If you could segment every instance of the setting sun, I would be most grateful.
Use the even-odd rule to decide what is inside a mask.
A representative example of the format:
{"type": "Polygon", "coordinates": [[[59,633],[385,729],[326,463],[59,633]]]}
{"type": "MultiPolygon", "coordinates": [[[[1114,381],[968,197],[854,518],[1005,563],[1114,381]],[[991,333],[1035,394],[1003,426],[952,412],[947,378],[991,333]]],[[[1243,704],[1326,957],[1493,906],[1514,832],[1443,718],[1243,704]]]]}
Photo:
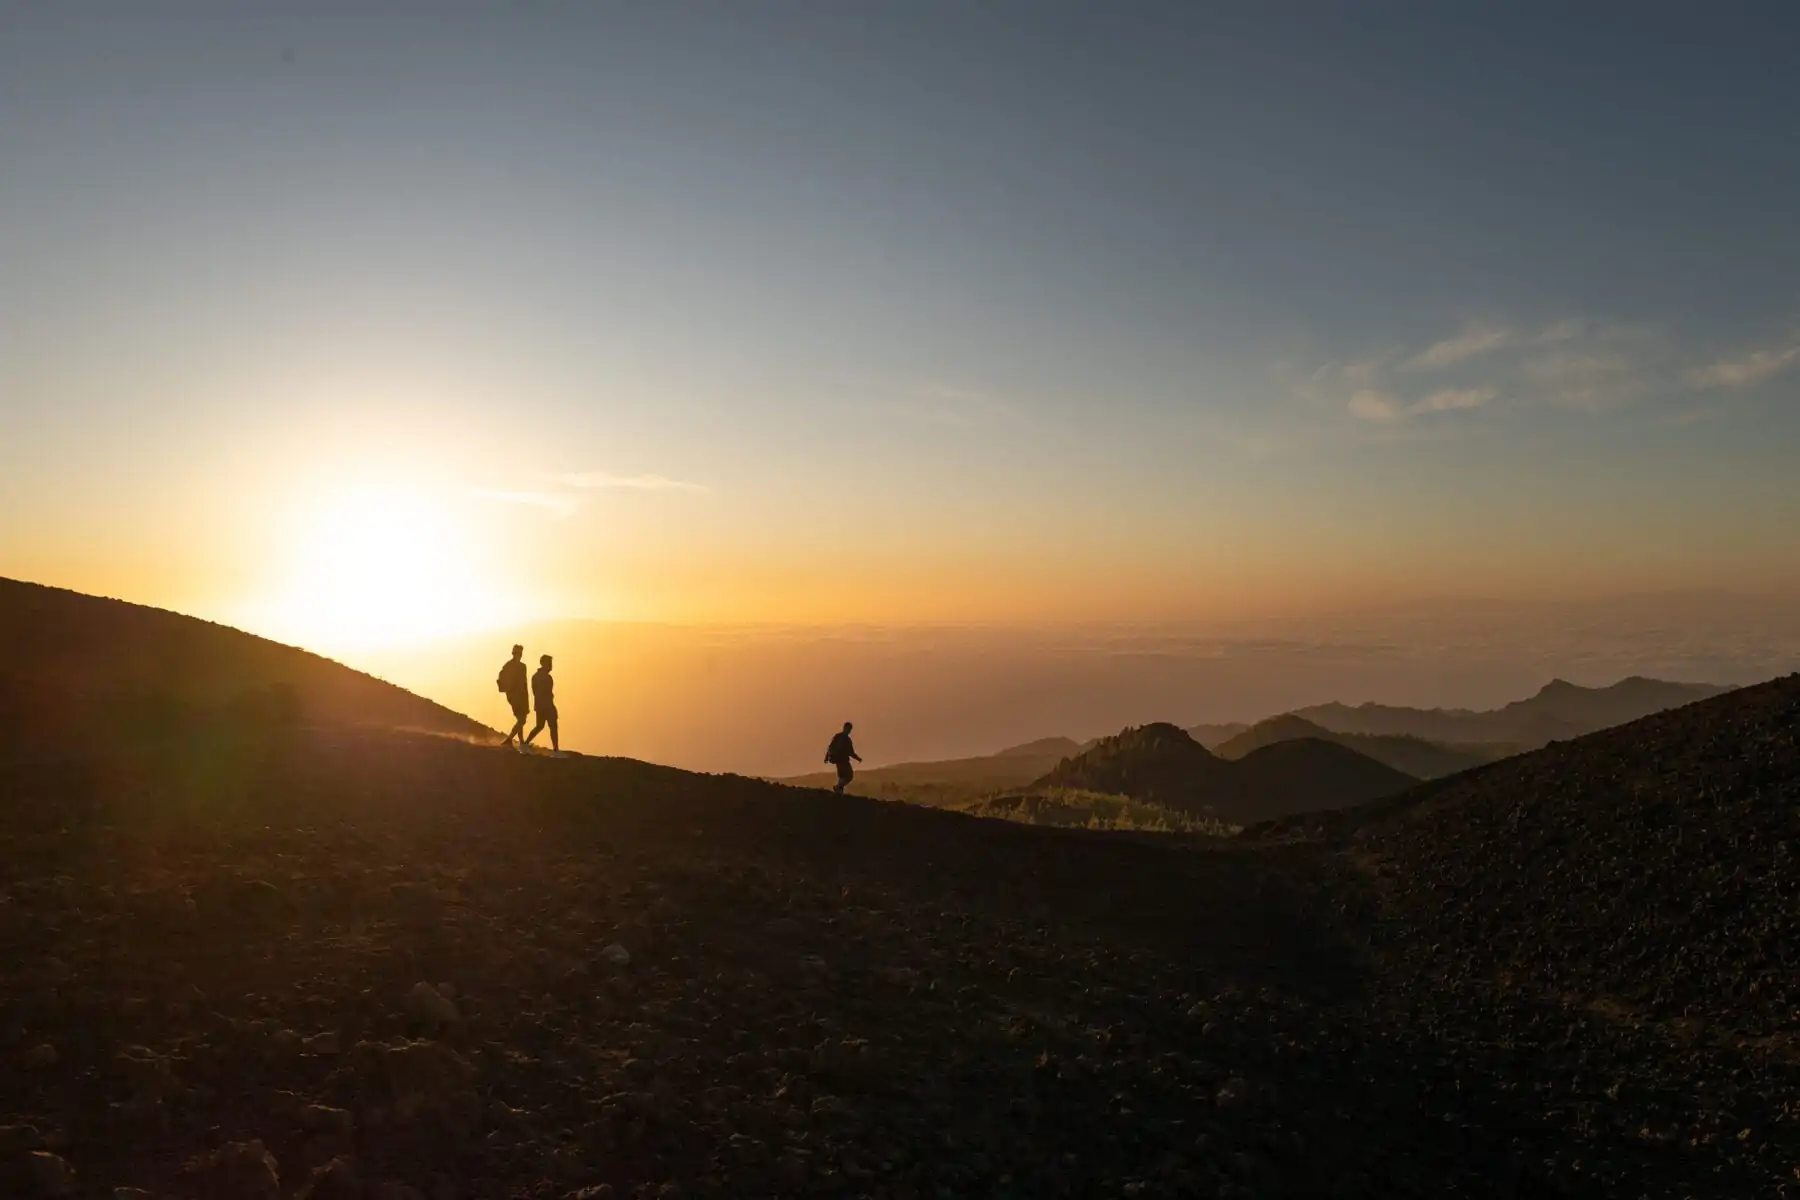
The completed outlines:
{"type": "Polygon", "coordinates": [[[477,540],[459,528],[447,506],[424,493],[395,488],[343,488],[305,509],[291,524],[281,584],[263,608],[262,622],[276,635],[302,644],[342,650],[390,646],[473,630],[509,619],[508,601],[487,581],[477,540]]]}

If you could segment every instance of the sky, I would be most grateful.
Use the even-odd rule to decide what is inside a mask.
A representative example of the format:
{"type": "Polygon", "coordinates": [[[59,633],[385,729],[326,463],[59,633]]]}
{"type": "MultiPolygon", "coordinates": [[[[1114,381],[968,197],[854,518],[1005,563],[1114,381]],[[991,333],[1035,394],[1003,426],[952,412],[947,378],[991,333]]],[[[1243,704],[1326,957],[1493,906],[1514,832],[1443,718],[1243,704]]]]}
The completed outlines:
{"type": "Polygon", "coordinates": [[[315,647],[372,646],[528,620],[1069,623],[1238,621],[1460,597],[1547,601],[1701,588],[1770,595],[1800,592],[1800,220],[1800,13],[1784,5],[1055,4],[49,5],[0,2],[0,573],[197,612],[315,647]]]}

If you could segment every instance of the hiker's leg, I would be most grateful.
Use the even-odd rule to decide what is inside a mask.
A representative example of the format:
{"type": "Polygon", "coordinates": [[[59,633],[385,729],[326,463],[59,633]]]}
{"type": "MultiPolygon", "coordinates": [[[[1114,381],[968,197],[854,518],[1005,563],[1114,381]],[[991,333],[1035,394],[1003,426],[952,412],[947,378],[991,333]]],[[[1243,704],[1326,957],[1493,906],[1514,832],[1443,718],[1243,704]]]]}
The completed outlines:
{"type": "Polygon", "coordinates": [[[560,752],[558,721],[556,714],[552,713],[548,719],[548,726],[552,743],[553,751],[560,752]]]}
{"type": "Polygon", "coordinates": [[[539,733],[545,728],[546,720],[544,716],[540,713],[537,721],[532,729],[525,739],[525,744],[531,744],[539,733]]]}
{"type": "Polygon", "coordinates": [[[504,744],[510,745],[516,739],[523,739],[525,725],[530,713],[526,712],[516,712],[515,724],[507,735],[504,744]]]}

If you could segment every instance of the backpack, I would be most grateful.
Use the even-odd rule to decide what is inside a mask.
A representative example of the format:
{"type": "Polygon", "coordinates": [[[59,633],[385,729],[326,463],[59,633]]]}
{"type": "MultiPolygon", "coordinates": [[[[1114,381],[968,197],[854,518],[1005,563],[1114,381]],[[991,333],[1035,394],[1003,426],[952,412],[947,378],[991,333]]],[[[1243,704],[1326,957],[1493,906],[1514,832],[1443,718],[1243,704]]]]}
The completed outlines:
{"type": "Polygon", "coordinates": [[[502,693],[507,692],[506,678],[508,673],[506,666],[503,666],[497,676],[496,683],[498,691],[502,693]]]}

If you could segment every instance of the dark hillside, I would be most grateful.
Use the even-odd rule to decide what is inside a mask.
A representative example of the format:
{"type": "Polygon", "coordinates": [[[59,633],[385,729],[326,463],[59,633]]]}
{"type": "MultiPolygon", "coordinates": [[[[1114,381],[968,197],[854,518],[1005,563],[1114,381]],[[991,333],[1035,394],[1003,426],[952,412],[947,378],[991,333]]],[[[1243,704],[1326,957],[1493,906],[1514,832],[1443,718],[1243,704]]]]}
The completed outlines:
{"type": "Polygon", "coordinates": [[[1208,812],[1222,797],[1230,767],[1192,739],[1185,731],[1169,723],[1153,723],[1101,739],[1079,755],[1065,759],[1033,785],[1039,788],[1063,788],[1117,794],[1184,812],[1208,812]]]}
{"type": "MultiPolygon", "coordinates": [[[[1252,839],[1051,830],[614,759],[524,757],[454,739],[347,724],[170,726],[90,756],[24,757],[30,731],[0,726],[0,1195],[239,1200],[577,1200],[725,1196],[1736,1197],[1786,1194],[1800,1153],[1794,1134],[1792,830],[1800,679],[1709,703],[1252,839]]],[[[1189,760],[1224,784],[1238,764],[1200,758],[1158,729],[1112,741],[1111,766],[1189,760]]]]}
{"type": "Polygon", "coordinates": [[[1409,735],[1350,734],[1337,732],[1290,713],[1264,720],[1215,747],[1215,754],[1234,761],[1268,745],[1305,738],[1334,742],[1417,779],[1434,779],[1482,765],[1504,755],[1488,746],[1440,744],[1409,735]]]}
{"type": "Polygon", "coordinates": [[[374,1182],[471,1197],[648,1195],[1226,1194],[1249,1181],[1258,1195],[1311,1195],[1346,1175],[1427,1183],[1494,1170],[1501,1182],[1532,1178],[1490,1139],[1448,1138],[1458,1119],[1424,1095],[1453,1095],[1452,1082],[1414,1073],[1404,1044],[1354,1031],[1355,962],[1285,881],[1277,861],[1148,839],[1047,830],[605,759],[537,760],[428,737],[319,729],[235,758],[231,771],[194,774],[178,755],[4,769],[0,1014],[10,1068],[0,1073],[0,1187],[32,1189],[39,1148],[76,1169],[88,1195],[127,1185],[188,1199],[277,1194],[195,1157],[260,1140],[286,1195],[313,1176],[325,1194],[380,1196],[374,1182]],[[329,1192],[350,1165],[370,1190],[329,1192]],[[1407,1091],[1372,1091],[1369,1079],[1412,1079],[1407,1091]]]}
{"type": "Polygon", "coordinates": [[[1310,737],[1277,742],[1254,751],[1233,764],[1228,800],[1222,802],[1220,815],[1231,822],[1248,823],[1321,808],[1344,807],[1395,795],[1419,783],[1417,779],[1334,742],[1310,737]]]}
{"type": "Polygon", "coordinates": [[[1764,1034],[1800,1032],[1800,677],[1789,677],[1512,759],[1434,788],[1391,814],[1350,814],[1359,851],[1383,863],[1393,905],[1419,926],[1419,940],[1438,944],[1445,969],[1507,976],[1550,993],[1575,996],[1654,1019],[1701,1017],[1764,1034]]]}
{"type": "Polygon", "coordinates": [[[245,710],[294,708],[288,715],[305,722],[420,729],[472,737],[490,733],[480,724],[411,693],[311,653],[178,613],[0,578],[0,723],[26,749],[106,743],[136,727],[163,728],[245,710]]]}
{"type": "Polygon", "coordinates": [[[1235,763],[1214,755],[1173,724],[1153,724],[1102,739],[1086,752],[1065,761],[1033,785],[1034,790],[1065,789],[1114,794],[1184,813],[1209,815],[1233,823],[1254,822],[1308,810],[1333,808],[1390,795],[1416,783],[1416,779],[1343,747],[1312,738],[1270,745],[1235,763]]]}

